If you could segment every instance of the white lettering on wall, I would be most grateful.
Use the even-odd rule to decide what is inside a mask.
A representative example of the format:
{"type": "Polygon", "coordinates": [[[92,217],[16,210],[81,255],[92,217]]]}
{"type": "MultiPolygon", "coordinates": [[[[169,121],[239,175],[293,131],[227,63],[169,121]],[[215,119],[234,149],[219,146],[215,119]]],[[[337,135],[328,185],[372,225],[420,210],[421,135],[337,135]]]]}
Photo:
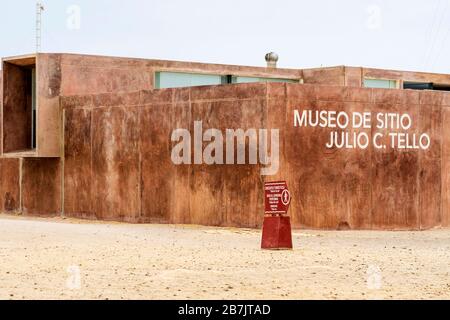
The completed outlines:
{"type": "Polygon", "coordinates": [[[329,140],[325,143],[326,148],[349,149],[367,149],[371,144],[376,149],[411,149],[426,150],[430,148],[431,144],[431,137],[426,133],[410,132],[413,125],[412,117],[406,113],[377,113],[373,116],[371,112],[356,112],[348,113],[343,111],[325,110],[294,110],[294,127],[328,128],[333,129],[330,133],[329,140]],[[372,127],[382,132],[369,133],[372,127]],[[374,126],[371,121],[375,122],[374,126]]]}

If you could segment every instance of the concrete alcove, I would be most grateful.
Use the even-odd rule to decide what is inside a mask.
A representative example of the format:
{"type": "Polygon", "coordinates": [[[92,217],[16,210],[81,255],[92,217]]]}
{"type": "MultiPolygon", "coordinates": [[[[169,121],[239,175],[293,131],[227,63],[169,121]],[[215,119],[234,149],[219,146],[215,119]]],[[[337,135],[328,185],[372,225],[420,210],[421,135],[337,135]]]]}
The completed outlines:
{"type": "Polygon", "coordinates": [[[3,99],[4,103],[3,108],[3,141],[3,153],[29,153],[34,151],[36,146],[36,63],[36,57],[25,57],[17,59],[3,61],[3,99]]]}
{"type": "Polygon", "coordinates": [[[61,157],[59,140],[61,115],[59,111],[59,92],[52,89],[59,86],[59,79],[58,75],[59,65],[48,55],[38,54],[6,58],[2,59],[2,99],[3,103],[2,108],[2,156],[6,158],[61,157]]]}

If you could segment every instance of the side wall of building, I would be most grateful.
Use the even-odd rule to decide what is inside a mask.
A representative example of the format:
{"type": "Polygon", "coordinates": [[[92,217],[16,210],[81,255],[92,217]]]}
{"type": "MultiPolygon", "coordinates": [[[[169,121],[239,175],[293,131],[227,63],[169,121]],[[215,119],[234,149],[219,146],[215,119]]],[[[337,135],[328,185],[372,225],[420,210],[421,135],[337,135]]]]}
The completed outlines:
{"type": "Polygon", "coordinates": [[[442,199],[443,221],[443,226],[450,227],[450,106],[447,105],[442,107],[442,174],[442,178],[441,182],[442,186],[442,199]]]}
{"type": "MultiPolygon", "coordinates": [[[[20,208],[20,159],[0,159],[0,212],[5,213],[17,213],[21,211],[20,208]]],[[[3,94],[3,82],[2,75],[0,75],[0,96],[4,95],[3,94]]],[[[0,122],[0,130],[3,130],[2,125],[0,122]]],[[[0,105],[2,102],[0,98],[0,105]]],[[[2,116],[0,113],[0,117],[2,116]]]]}
{"type": "MultiPolygon", "coordinates": [[[[75,96],[61,98],[64,121],[64,155],[61,159],[1,159],[0,164],[0,201],[4,212],[21,212],[28,215],[60,215],[83,218],[134,222],[187,223],[219,226],[260,227],[263,215],[263,185],[266,180],[286,179],[294,197],[290,211],[295,227],[329,229],[426,229],[438,226],[449,226],[450,216],[450,98],[448,93],[370,89],[315,85],[265,84],[238,85],[161,90],[130,93],[75,96]],[[293,111],[302,109],[371,112],[391,112],[408,113],[413,119],[412,132],[425,132],[430,135],[432,144],[430,150],[378,150],[371,147],[367,149],[326,149],[324,145],[329,139],[330,128],[296,128],[293,124],[293,111]],[[280,129],[280,170],[276,176],[265,177],[260,176],[261,165],[173,165],[170,155],[175,143],[170,140],[173,129],[187,128],[194,139],[194,121],[202,121],[203,130],[215,128],[223,132],[227,129],[280,129]]],[[[372,138],[375,133],[388,134],[386,130],[373,128],[363,130],[372,138]]]]}
{"type": "Polygon", "coordinates": [[[259,166],[248,165],[232,166],[175,166],[171,159],[171,148],[175,145],[170,140],[173,128],[184,128],[192,131],[194,119],[203,120],[205,127],[214,126],[221,129],[239,127],[263,128],[266,124],[267,90],[265,84],[248,84],[235,86],[226,86],[142,92],[138,95],[108,95],[63,99],[65,113],[64,214],[70,216],[99,219],[139,222],[184,223],[224,226],[238,226],[255,227],[260,225],[260,217],[262,196],[259,192],[263,186],[259,166]]]}
{"type": "MultiPolygon", "coordinates": [[[[448,139],[444,132],[448,126],[449,94],[436,92],[403,91],[308,85],[254,84],[246,85],[210,87],[142,92],[139,96],[135,94],[86,96],[63,99],[65,115],[64,211],[67,216],[140,222],[192,223],[209,225],[251,227],[260,226],[262,219],[262,183],[267,180],[287,179],[294,196],[291,211],[295,227],[330,229],[346,228],[357,229],[423,229],[448,225],[449,211],[448,188],[448,139]],[[280,170],[274,177],[260,177],[260,166],[243,165],[225,166],[192,165],[176,166],[171,162],[170,153],[174,145],[170,140],[172,130],[185,127],[193,134],[193,123],[196,119],[203,121],[203,129],[243,129],[256,128],[281,129],[280,170]],[[427,132],[431,138],[431,148],[425,151],[413,150],[343,149],[327,149],[323,147],[329,138],[330,130],[321,128],[293,128],[293,112],[297,109],[328,110],[368,112],[389,112],[408,113],[413,119],[412,133],[427,132]]],[[[371,139],[375,133],[388,134],[388,130],[372,128],[366,132],[371,139]]]]}
{"type": "MultiPolygon", "coordinates": [[[[252,67],[212,64],[141,59],[63,54],[37,54],[38,105],[37,126],[37,144],[36,157],[59,157],[62,151],[61,138],[61,111],[59,107],[59,97],[64,96],[96,94],[122,93],[154,89],[155,73],[159,71],[198,73],[206,73],[222,75],[234,75],[254,77],[269,77],[301,80],[302,70],[252,67]]],[[[16,135],[26,140],[28,131],[25,127],[21,132],[17,131],[16,135]]],[[[18,127],[12,119],[5,122],[13,128],[18,127]]],[[[4,151],[27,149],[14,146],[4,151]]],[[[16,112],[8,111],[8,117],[16,116],[16,112]]],[[[15,93],[15,89],[12,89],[7,92],[15,93]]],[[[25,110],[23,114],[30,114],[25,110]]]]}
{"type": "Polygon", "coordinates": [[[229,75],[252,77],[267,77],[277,78],[296,79],[301,80],[303,71],[294,69],[270,68],[212,64],[158,60],[125,58],[94,56],[63,54],[60,55],[61,63],[61,96],[130,92],[142,90],[150,90],[154,89],[154,78],[155,72],[161,71],[182,72],[206,74],[229,75]]]}
{"type": "MultiPolygon", "coordinates": [[[[295,177],[291,184],[293,194],[301,198],[292,205],[294,222],[306,227],[334,229],[339,227],[357,229],[425,229],[445,225],[444,220],[448,218],[448,213],[442,210],[445,200],[442,191],[449,188],[441,183],[445,178],[447,170],[442,168],[442,164],[450,159],[441,157],[441,149],[445,140],[442,135],[444,105],[448,105],[450,95],[438,92],[429,92],[329,87],[322,86],[306,87],[293,86],[287,85],[287,118],[292,119],[294,109],[333,110],[351,112],[371,112],[373,117],[378,113],[406,113],[410,115],[413,123],[408,132],[411,138],[412,134],[428,133],[431,139],[431,147],[427,150],[375,149],[372,144],[366,150],[356,149],[328,149],[324,147],[331,131],[336,129],[310,128],[295,128],[287,122],[285,139],[289,142],[285,159],[288,170],[282,174],[289,179],[295,177]]],[[[373,122],[371,129],[358,129],[357,132],[366,132],[371,141],[376,133],[381,133],[386,137],[391,132],[405,132],[400,130],[377,129],[373,122]]]]}
{"type": "Polygon", "coordinates": [[[338,67],[316,68],[310,69],[306,69],[302,70],[303,80],[305,84],[334,85],[335,86],[345,86],[345,66],[336,66],[338,67]]]}
{"type": "Polygon", "coordinates": [[[358,67],[340,66],[333,67],[306,69],[302,70],[303,78],[303,82],[309,84],[335,85],[339,86],[358,87],[364,87],[364,79],[374,79],[395,80],[399,89],[403,88],[404,81],[413,82],[421,82],[445,85],[450,86],[450,75],[446,74],[440,74],[420,72],[402,71],[358,67]]]}

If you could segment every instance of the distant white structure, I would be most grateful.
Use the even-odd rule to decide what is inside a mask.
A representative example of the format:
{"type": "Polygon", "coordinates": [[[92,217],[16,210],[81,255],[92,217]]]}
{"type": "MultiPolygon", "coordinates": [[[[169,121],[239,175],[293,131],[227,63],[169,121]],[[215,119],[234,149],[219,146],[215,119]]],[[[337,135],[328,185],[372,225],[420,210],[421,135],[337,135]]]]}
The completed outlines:
{"type": "Polygon", "coordinates": [[[36,4],[36,51],[37,53],[40,52],[41,46],[41,38],[42,20],[42,12],[44,11],[44,7],[41,1],[37,1],[36,4]]]}

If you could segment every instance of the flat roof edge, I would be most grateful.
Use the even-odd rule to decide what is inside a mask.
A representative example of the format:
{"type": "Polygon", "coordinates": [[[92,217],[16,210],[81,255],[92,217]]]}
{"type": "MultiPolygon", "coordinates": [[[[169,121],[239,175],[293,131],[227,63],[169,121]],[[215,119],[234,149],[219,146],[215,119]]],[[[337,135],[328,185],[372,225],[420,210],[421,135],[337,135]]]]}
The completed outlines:
{"type": "Polygon", "coordinates": [[[79,53],[49,52],[43,52],[38,54],[50,55],[73,56],[81,57],[100,58],[122,59],[127,60],[137,60],[145,62],[147,61],[154,62],[159,62],[182,63],[204,65],[219,66],[232,67],[251,68],[255,68],[267,70],[272,70],[288,71],[293,72],[300,71],[303,69],[297,68],[283,68],[279,67],[275,68],[269,68],[265,66],[239,65],[241,64],[229,64],[208,62],[194,61],[181,60],[159,59],[152,58],[134,57],[128,57],[109,55],[85,54],[79,53]]]}
{"type": "Polygon", "coordinates": [[[220,67],[228,67],[253,68],[263,70],[277,70],[287,72],[316,71],[323,70],[353,68],[358,68],[366,70],[405,73],[411,73],[425,75],[436,75],[450,77],[450,73],[441,73],[422,71],[405,70],[376,68],[372,67],[359,66],[341,65],[321,67],[295,68],[269,68],[265,66],[257,66],[233,64],[228,64],[204,62],[194,61],[172,60],[148,58],[136,57],[127,57],[108,55],[87,54],[77,53],[72,53],[56,52],[52,53],[48,52],[43,52],[41,53],[36,53],[12,56],[2,58],[2,61],[10,61],[31,58],[37,58],[39,54],[48,55],[55,55],[79,57],[102,58],[118,59],[157,62],[162,62],[181,63],[203,65],[208,65],[220,67]]]}
{"type": "Polygon", "coordinates": [[[378,68],[372,67],[362,66],[340,65],[337,65],[333,66],[320,67],[304,68],[299,70],[309,71],[326,70],[343,68],[341,69],[350,68],[356,69],[371,70],[401,73],[410,73],[426,75],[435,75],[450,76],[450,73],[439,73],[435,72],[419,71],[410,70],[388,69],[378,68]]]}
{"type": "Polygon", "coordinates": [[[23,55],[12,56],[4,57],[3,56],[2,61],[6,61],[19,60],[24,59],[37,58],[37,55],[39,54],[25,54],[23,55]]]}

